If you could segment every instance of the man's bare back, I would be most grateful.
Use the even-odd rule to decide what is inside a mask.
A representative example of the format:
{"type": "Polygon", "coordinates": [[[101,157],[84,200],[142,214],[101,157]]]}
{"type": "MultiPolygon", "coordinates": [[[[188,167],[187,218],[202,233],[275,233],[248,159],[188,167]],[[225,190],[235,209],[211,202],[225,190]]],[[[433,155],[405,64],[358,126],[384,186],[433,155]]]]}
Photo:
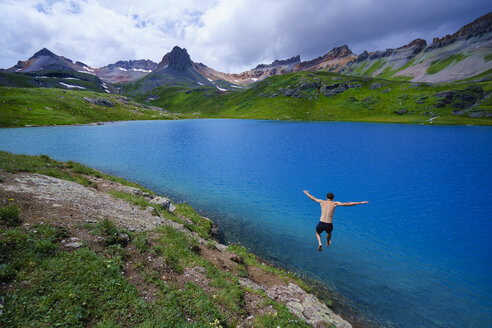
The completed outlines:
{"type": "Polygon", "coordinates": [[[338,202],[335,202],[331,200],[321,200],[320,204],[321,208],[321,214],[320,221],[328,223],[332,223],[333,219],[334,211],[336,207],[338,202]]]}
{"type": "Polygon", "coordinates": [[[323,231],[327,231],[327,248],[331,243],[331,235],[333,228],[333,219],[334,211],[337,206],[351,206],[368,203],[368,201],[358,202],[350,202],[344,203],[336,201],[333,201],[334,196],[331,192],[327,194],[327,199],[325,200],[318,199],[309,194],[307,190],[302,191],[312,200],[319,203],[321,207],[321,214],[320,221],[316,228],[316,236],[319,243],[318,250],[321,251],[322,249],[322,245],[320,235],[323,231]]]}

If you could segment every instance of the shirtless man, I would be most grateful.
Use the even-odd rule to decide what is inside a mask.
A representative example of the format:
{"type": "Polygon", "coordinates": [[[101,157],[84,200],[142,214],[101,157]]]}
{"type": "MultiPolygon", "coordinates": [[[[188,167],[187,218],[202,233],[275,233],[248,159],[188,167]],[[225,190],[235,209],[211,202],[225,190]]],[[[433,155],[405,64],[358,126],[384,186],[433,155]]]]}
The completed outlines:
{"type": "Polygon", "coordinates": [[[333,223],[332,225],[334,211],[337,206],[351,206],[368,203],[368,201],[358,202],[350,202],[344,203],[336,201],[333,201],[334,197],[333,193],[327,193],[327,200],[318,199],[309,194],[307,190],[302,191],[312,200],[320,204],[321,208],[321,214],[320,221],[316,228],[316,236],[319,243],[318,249],[321,253],[322,249],[322,244],[320,235],[323,231],[327,231],[327,248],[331,243],[331,235],[333,228],[333,223]]]}

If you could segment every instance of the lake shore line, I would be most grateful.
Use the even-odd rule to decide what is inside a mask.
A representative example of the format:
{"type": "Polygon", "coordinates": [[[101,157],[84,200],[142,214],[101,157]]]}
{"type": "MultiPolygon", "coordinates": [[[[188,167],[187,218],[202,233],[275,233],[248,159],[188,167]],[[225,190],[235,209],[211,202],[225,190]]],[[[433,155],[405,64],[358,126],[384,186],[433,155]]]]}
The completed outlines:
{"type": "MultiPolygon", "coordinates": [[[[213,224],[206,218],[202,217],[187,205],[174,204],[169,200],[135,184],[71,162],[58,162],[43,155],[38,157],[12,154],[1,152],[0,170],[1,174],[0,192],[3,204],[17,206],[24,220],[23,227],[28,230],[41,225],[50,225],[67,230],[72,246],[61,240],[58,245],[61,251],[72,251],[86,247],[97,253],[104,253],[100,242],[86,231],[88,225],[98,226],[105,220],[113,222],[118,228],[128,232],[128,236],[141,233],[152,235],[164,225],[182,233],[188,239],[194,241],[195,245],[191,247],[192,253],[206,260],[217,268],[233,274],[232,282],[243,294],[245,309],[237,311],[232,317],[237,323],[244,321],[247,327],[268,317],[270,323],[282,323],[286,320],[301,320],[312,326],[357,327],[367,327],[368,321],[350,315],[350,323],[333,312],[333,304],[326,305],[311,293],[313,285],[280,268],[269,265],[265,261],[236,245],[225,246],[211,236],[213,224]],[[282,312],[278,306],[283,306],[287,313],[282,312]],[[263,300],[259,302],[258,293],[262,296],[263,300]]],[[[177,260],[180,270],[167,267],[168,260],[151,252],[147,252],[152,259],[148,265],[155,269],[155,264],[160,265],[160,273],[177,284],[194,282],[214,299],[218,290],[210,290],[212,283],[204,276],[196,281],[196,277],[203,268],[181,264],[178,256],[177,260]]],[[[136,283],[132,275],[130,260],[122,264],[124,277],[131,283],[136,283]]],[[[16,293],[16,282],[3,288],[1,294],[16,293]]],[[[140,286],[136,284],[141,294],[146,296],[151,286],[140,286]]],[[[149,238],[148,244],[155,247],[155,239],[149,238]]],[[[333,300],[339,308],[343,308],[337,300],[333,300]]],[[[141,254],[135,254],[137,258],[142,258],[141,254]]]]}
{"type": "MultiPolygon", "coordinates": [[[[307,123],[305,122],[318,123],[322,122],[325,123],[340,123],[344,122],[349,123],[367,123],[390,124],[420,125],[439,126],[492,126],[492,121],[489,122],[485,121],[470,123],[466,122],[434,122],[433,119],[422,122],[393,121],[372,119],[346,120],[284,120],[269,118],[246,118],[224,117],[186,117],[176,118],[172,120],[256,120],[277,122],[307,123]]],[[[0,126],[0,129],[15,128],[30,128],[59,127],[82,126],[97,126],[108,125],[118,123],[141,121],[149,121],[147,120],[117,120],[115,121],[99,121],[87,123],[59,124],[48,124],[42,125],[34,124],[30,124],[22,126],[10,125],[4,126],[0,126]]],[[[154,122],[159,120],[150,120],[154,122]]]]}

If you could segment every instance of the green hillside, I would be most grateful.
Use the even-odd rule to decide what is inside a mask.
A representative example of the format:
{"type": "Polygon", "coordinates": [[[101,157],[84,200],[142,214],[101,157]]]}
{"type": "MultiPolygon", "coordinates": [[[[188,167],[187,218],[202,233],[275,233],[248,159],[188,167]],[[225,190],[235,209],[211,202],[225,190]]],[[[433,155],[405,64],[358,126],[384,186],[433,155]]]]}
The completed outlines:
{"type": "Polygon", "coordinates": [[[139,104],[125,97],[87,91],[79,91],[38,88],[22,88],[0,87],[0,127],[6,127],[32,125],[59,125],[108,121],[162,119],[173,118],[174,115],[139,104]]]}
{"type": "Polygon", "coordinates": [[[298,72],[268,78],[253,85],[248,89],[229,92],[222,92],[215,88],[209,87],[193,88],[185,85],[169,87],[161,86],[147,93],[133,96],[136,100],[164,108],[170,111],[184,114],[188,117],[212,117],[296,120],[361,121],[414,123],[471,124],[492,125],[492,101],[489,96],[492,90],[491,76],[490,72],[479,79],[471,79],[458,83],[434,84],[409,82],[357,76],[350,76],[327,72],[298,72]]]}
{"type": "Polygon", "coordinates": [[[80,90],[102,92],[114,92],[116,89],[109,83],[102,82],[97,76],[90,74],[74,71],[63,71],[41,70],[36,72],[24,73],[13,73],[4,71],[0,71],[0,86],[17,87],[33,87],[56,88],[72,90],[80,90]]]}

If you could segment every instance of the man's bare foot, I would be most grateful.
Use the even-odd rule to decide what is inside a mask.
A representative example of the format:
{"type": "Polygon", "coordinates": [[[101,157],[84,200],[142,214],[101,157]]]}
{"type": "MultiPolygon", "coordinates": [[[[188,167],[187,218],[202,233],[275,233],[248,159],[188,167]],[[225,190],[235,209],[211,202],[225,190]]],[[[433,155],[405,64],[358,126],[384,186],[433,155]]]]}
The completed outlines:
{"type": "Polygon", "coordinates": [[[322,249],[322,245],[319,245],[318,247],[318,251],[320,251],[321,253],[322,249]]]}
{"type": "Polygon", "coordinates": [[[331,245],[331,241],[329,241],[326,245],[326,247],[329,247],[331,245]]]}

